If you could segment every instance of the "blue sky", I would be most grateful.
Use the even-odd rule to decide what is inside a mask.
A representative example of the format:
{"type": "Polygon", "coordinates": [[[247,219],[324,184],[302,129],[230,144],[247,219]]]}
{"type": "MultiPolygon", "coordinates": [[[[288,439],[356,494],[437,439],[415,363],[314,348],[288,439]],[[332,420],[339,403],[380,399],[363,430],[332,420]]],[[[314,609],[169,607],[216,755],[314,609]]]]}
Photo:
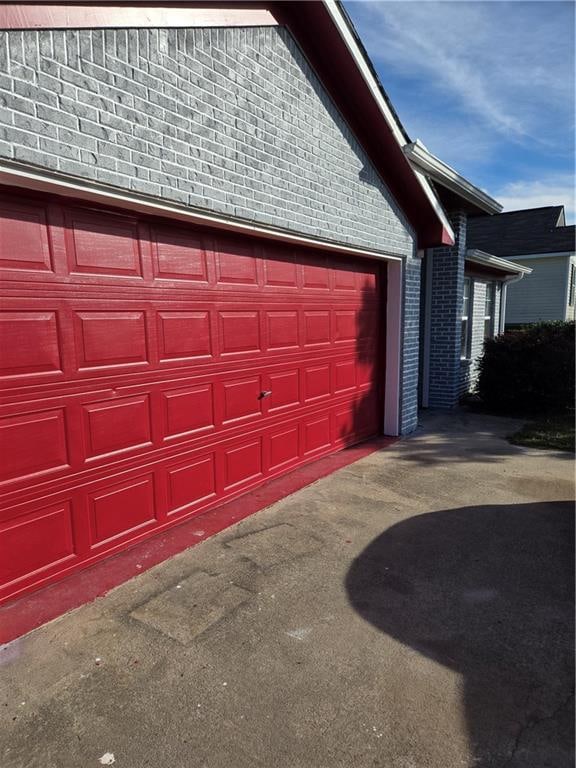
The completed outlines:
{"type": "Polygon", "coordinates": [[[569,221],[575,221],[574,180],[575,79],[574,32],[576,3],[551,0],[534,1],[474,0],[345,0],[345,4],[386,90],[411,139],[419,138],[428,149],[504,204],[506,210],[564,203],[569,221]]]}

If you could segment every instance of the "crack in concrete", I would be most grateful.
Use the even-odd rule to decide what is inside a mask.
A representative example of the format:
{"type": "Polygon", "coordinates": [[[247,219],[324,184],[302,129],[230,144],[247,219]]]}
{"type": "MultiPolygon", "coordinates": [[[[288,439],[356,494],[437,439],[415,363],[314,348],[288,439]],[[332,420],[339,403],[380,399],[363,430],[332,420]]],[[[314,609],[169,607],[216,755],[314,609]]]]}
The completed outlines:
{"type": "MultiPolygon", "coordinates": [[[[569,703],[574,696],[574,687],[568,695],[550,714],[536,717],[529,716],[524,724],[520,728],[515,738],[510,754],[506,760],[502,765],[502,768],[506,768],[511,765],[520,747],[521,742],[525,734],[543,722],[554,720],[569,703]]],[[[528,694],[528,701],[534,689],[533,687],[528,694]]]]}

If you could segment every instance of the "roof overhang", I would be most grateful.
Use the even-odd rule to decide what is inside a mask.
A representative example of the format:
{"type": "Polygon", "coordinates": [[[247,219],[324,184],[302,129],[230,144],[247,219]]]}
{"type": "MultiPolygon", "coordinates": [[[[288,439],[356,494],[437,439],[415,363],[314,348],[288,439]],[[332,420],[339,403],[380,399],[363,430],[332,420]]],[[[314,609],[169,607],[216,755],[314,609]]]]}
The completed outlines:
{"type": "Polygon", "coordinates": [[[560,251],[556,252],[536,253],[530,253],[518,255],[508,256],[507,258],[513,261],[521,259],[540,259],[549,258],[570,257],[576,255],[576,250],[570,251],[560,251]]]}
{"type": "Polygon", "coordinates": [[[466,251],[465,260],[467,263],[471,263],[479,265],[484,269],[488,269],[494,272],[501,273],[503,278],[507,275],[520,275],[529,274],[533,271],[531,268],[497,257],[477,249],[470,249],[466,251]]]}
{"type": "Polygon", "coordinates": [[[404,152],[414,167],[426,175],[439,185],[445,188],[472,206],[476,213],[496,214],[501,212],[504,206],[471,183],[452,168],[427,150],[425,146],[418,140],[404,146],[404,152]]]}

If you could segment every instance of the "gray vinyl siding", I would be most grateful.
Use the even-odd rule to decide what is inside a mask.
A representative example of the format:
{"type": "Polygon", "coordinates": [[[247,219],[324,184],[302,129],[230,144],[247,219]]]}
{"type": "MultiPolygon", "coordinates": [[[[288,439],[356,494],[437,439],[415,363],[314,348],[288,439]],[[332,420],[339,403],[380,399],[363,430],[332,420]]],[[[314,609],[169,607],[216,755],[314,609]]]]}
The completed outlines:
{"type": "Polygon", "coordinates": [[[572,268],[576,266],[576,255],[572,255],[574,256],[569,257],[569,266],[567,270],[568,279],[568,283],[566,287],[567,297],[567,305],[566,320],[575,320],[576,289],[576,284],[575,287],[575,301],[571,304],[569,303],[570,293],[570,283],[572,268]]]}
{"type": "Polygon", "coordinates": [[[506,325],[565,319],[566,295],[567,297],[568,255],[559,257],[529,258],[515,258],[514,262],[531,268],[533,272],[518,282],[508,286],[506,310],[506,325]]]}

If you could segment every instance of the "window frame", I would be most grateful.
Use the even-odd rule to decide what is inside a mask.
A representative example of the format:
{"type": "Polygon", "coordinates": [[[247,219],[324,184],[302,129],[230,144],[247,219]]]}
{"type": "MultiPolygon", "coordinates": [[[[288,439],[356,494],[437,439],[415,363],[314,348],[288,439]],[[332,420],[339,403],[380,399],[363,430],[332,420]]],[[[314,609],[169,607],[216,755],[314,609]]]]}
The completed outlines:
{"type": "Polygon", "coordinates": [[[569,287],[568,306],[570,307],[574,306],[576,297],[576,264],[571,263],[570,268],[569,287]]]}
{"type": "Polygon", "coordinates": [[[483,329],[484,337],[483,335],[484,341],[489,338],[494,338],[495,332],[495,316],[496,294],[496,281],[490,281],[486,283],[486,292],[484,306],[484,331],[483,329]],[[490,313],[487,313],[488,298],[490,298],[490,313]],[[489,321],[488,333],[486,329],[486,321],[489,321]]]}
{"type": "Polygon", "coordinates": [[[472,316],[471,311],[473,308],[473,288],[474,282],[472,278],[465,276],[463,284],[461,314],[461,328],[460,361],[467,361],[471,359],[472,323],[472,316]],[[468,286],[468,296],[466,296],[466,286],[468,286]],[[467,309],[466,315],[465,308],[467,309]]]}

